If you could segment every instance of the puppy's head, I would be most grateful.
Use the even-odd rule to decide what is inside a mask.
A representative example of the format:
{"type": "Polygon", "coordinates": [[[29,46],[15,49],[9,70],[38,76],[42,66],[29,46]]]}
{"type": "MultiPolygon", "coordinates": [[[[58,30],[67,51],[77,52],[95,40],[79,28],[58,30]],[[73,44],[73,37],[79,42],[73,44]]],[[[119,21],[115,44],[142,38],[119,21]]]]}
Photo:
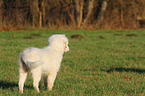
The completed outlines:
{"type": "Polygon", "coordinates": [[[49,45],[52,46],[57,49],[63,50],[65,52],[69,51],[68,43],[68,39],[65,34],[57,34],[50,36],[48,39],[49,45]]]}

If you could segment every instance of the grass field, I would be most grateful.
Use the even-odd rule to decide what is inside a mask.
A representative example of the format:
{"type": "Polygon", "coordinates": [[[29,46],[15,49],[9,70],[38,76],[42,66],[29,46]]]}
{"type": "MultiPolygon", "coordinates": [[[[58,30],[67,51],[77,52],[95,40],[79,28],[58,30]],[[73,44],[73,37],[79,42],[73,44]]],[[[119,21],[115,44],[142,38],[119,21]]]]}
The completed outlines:
{"type": "Polygon", "coordinates": [[[47,96],[103,96],[145,96],[145,30],[85,30],[53,30],[39,29],[37,30],[24,30],[16,31],[0,32],[0,92],[0,96],[47,96]],[[18,61],[19,53],[28,47],[35,47],[42,48],[48,46],[47,40],[49,36],[56,33],[61,34],[65,34],[69,39],[70,52],[64,53],[64,57],[61,66],[60,71],[59,71],[52,91],[47,91],[44,87],[42,78],[39,84],[40,90],[39,95],[34,88],[33,90],[33,81],[30,73],[25,83],[24,92],[23,94],[19,94],[18,87],[18,81],[19,77],[17,59],[18,61]],[[78,38],[71,38],[71,35],[79,34],[78,38]]]}

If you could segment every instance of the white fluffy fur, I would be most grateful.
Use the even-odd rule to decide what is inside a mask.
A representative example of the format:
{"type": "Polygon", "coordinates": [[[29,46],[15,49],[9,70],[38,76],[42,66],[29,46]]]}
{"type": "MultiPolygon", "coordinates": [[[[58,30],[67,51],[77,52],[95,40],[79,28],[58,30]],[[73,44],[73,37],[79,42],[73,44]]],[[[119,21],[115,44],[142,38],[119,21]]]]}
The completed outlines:
{"type": "Polygon", "coordinates": [[[24,83],[26,79],[27,75],[28,70],[29,71],[32,73],[33,81],[33,85],[39,93],[39,82],[41,78],[41,74],[43,77],[45,87],[49,89],[50,90],[52,90],[53,85],[58,71],[59,71],[60,65],[63,57],[63,53],[69,51],[68,42],[68,41],[67,37],[63,34],[62,35],[56,34],[57,35],[52,35],[52,36],[48,38],[49,46],[42,49],[34,48],[28,48],[26,49],[20,54],[18,62],[19,64],[19,90],[22,94],[23,93],[23,89],[24,83]]]}

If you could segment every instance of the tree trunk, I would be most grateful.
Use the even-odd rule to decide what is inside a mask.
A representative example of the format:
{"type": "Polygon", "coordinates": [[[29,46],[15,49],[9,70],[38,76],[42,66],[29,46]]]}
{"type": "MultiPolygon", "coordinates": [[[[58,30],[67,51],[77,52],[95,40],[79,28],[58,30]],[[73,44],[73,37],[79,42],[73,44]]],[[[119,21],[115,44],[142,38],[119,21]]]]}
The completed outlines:
{"type": "Polygon", "coordinates": [[[76,6],[76,24],[77,26],[80,19],[80,1],[79,0],[75,0],[76,6]]]}
{"type": "Polygon", "coordinates": [[[143,9],[143,13],[142,16],[144,20],[145,18],[145,1],[142,2],[144,3],[143,9]]]}
{"type": "Polygon", "coordinates": [[[43,12],[39,11],[39,26],[41,29],[42,25],[42,13],[43,12]]]}
{"type": "Polygon", "coordinates": [[[2,12],[3,8],[2,10],[3,0],[0,0],[0,25],[2,25],[3,18],[2,20],[3,16],[2,12]]]}
{"type": "Polygon", "coordinates": [[[30,10],[32,17],[32,24],[33,28],[37,26],[38,26],[38,19],[39,9],[38,4],[39,6],[39,1],[37,0],[30,0],[30,10]]]}
{"type": "Polygon", "coordinates": [[[108,4],[107,0],[103,0],[102,3],[100,12],[98,16],[96,26],[99,27],[104,18],[104,16],[107,6],[107,2],[108,4]]]}
{"type": "Polygon", "coordinates": [[[85,26],[91,15],[93,9],[94,1],[95,0],[90,0],[88,6],[88,12],[85,19],[84,18],[83,26],[85,26]]]}
{"type": "Polygon", "coordinates": [[[75,13],[71,14],[68,9],[68,13],[70,17],[71,21],[73,24],[73,26],[76,26],[76,21],[75,20],[74,14],[75,13]]]}
{"type": "Polygon", "coordinates": [[[43,0],[42,3],[42,10],[43,14],[42,12],[43,18],[43,24],[45,27],[46,23],[45,12],[46,14],[45,10],[46,6],[46,0],[43,0]]]}
{"type": "Polygon", "coordinates": [[[80,27],[82,23],[83,16],[83,12],[84,0],[81,0],[80,5],[80,14],[79,12],[80,16],[79,14],[79,19],[77,27],[80,28],[80,27]]]}

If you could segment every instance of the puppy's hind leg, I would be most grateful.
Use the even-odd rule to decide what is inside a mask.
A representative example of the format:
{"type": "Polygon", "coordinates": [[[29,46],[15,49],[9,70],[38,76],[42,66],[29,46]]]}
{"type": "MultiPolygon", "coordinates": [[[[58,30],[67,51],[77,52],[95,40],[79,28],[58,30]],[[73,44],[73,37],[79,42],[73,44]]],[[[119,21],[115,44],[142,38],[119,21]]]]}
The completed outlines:
{"type": "Polygon", "coordinates": [[[27,75],[27,71],[25,67],[23,65],[20,59],[19,60],[19,85],[18,83],[19,87],[19,92],[22,93],[23,93],[24,82],[25,82],[27,75]]]}
{"type": "Polygon", "coordinates": [[[32,72],[31,70],[33,78],[33,86],[37,91],[39,94],[39,89],[38,85],[39,87],[39,82],[41,78],[41,71],[38,67],[36,70],[35,68],[32,72]],[[38,70],[37,71],[37,69],[38,69],[38,70]]]}
{"type": "Polygon", "coordinates": [[[23,93],[24,82],[25,82],[27,75],[27,73],[20,72],[19,75],[19,92],[22,93],[23,93]]]}
{"type": "Polygon", "coordinates": [[[56,77],[57,73],[58,72],[50,72],[48,76],[48,82],[47,80],[48,84],[47,88],[51,91],[56,77]]]}

